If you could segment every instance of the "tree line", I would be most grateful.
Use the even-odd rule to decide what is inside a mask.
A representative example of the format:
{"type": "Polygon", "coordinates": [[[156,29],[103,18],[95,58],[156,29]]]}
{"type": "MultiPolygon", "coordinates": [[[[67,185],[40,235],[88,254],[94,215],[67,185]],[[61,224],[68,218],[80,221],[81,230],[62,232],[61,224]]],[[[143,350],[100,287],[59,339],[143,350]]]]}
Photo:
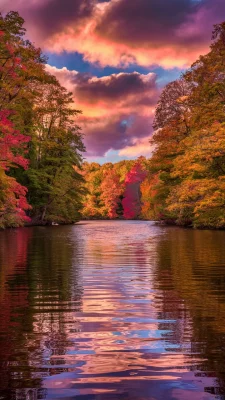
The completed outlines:
{"type": "Polygon", "coordinates": [[[83,198],[83,205],[81,210],[82,218],[87,219],[114,219],[118,218],[131,219],[136,219],[140,217],[142,213],[142,196],[141,185],[147,175],[147,166],[148,162],[145,157],[141,157],[135,161],[129,160],[124,160],[114,164],[109,162],[102,165],[94,162],[92,163],[83,163],[82,173],[85,181],[86,193],[83,198]]]}
{"type": "Polygon", "coordinates": [[[71,93],[61,86],[55,77],[46,72],[45,66],[46,60],[41,51],[25,38],[24,21],[17,12],[9,12],[5,17],[0,14],[0,227],[15,227],[31,222],[37,224],[45,224],[54,221],[61,223],[72,223],[80,218],[81,199],[83,194],[83,179],[79,171],[82,161],[82,153],[85,149],[82,140],[82,136],[78,127],[74,121],[79,111],[75,109],[71,93]]]}
{"type": "Polygon", "coordinates": [[[162,92],[156,108],[154,123],[154,132],[151,143],[154,149],[151,159],[145,161],[141,160],[142,172],[135,184],[139,186],[141,196],[139,200],[133,198],[129,187],[129,175],[140,162],[125,161],[114,166],[106,165],[98,168],[94,163],[85,167],[90,194],[86,199],[83,215],[115,217],[115,211],[119,204],[119,214],[126,218],[138,218],[151,219],[179,225],[201,228],[225,228],[225,222],[225,22],[214,27],[211,47],[209,53],[199,58],[179,79],[168,84],[162,92]],[[125,172],[128,174],[126,179],[125,172]]]}
{"type": "Polygon", "coordinates": [[[45,69],[46,59],[40,50],[25,38],[24,21],[17,12],[10,12],[4,16],[0,14],[0,228],[20,226],[24,224],[72,223],[82,218],[100,218],[151,219],[179,225],[207,228],[225,228],[225,22],[214,27],[211,47],[209,53],[199,58],[179,79],[168,84],[163,90],[156,108],[151,145],[154,149],[152,157],[148,159],[141,157],[134,161],[126,160],[114,164],[108,163],[102,165],[84,162],[82,154],[85,150],[80,129],[76,123],[76,116],[81,112],[75,108],[72,95],[45,69]]]}
{"type": "Polygon", "coordinates": [[[155,133],[151,142],[155,149],[149,165],[149,187],[148,191],[149,201],[148,211],[152,218],[181,225],[192,226],[198,228],[225,228],[225,222],[225,22],[214,27],[211,47],[209,53],[199,58],[179,79],[167,85],[161,95],[156,110],[154,124],[155,133]]]}

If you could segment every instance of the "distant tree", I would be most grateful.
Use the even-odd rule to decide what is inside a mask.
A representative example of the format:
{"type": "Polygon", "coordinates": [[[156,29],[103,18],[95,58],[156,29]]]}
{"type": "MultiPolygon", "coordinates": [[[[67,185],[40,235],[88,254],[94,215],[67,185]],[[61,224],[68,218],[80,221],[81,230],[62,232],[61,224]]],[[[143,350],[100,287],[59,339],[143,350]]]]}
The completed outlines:
{"type": "Polygon", "coordinates": [[[122,201],[123,208],[124,212],[123,215],[125,219],[135,219],[140,216],[142,203],[141,202],[141,195],[140,186],[145,178],[147,173],[144,169],[140,159],[135,162],[132,168],[127,174],[125,180],[125,186],[124,197],[122,201]]]}
{"type": "Polygon", "coordinates": [[[119,218],[117,217],[121,214],[120,210],[122,203],[121,205],[121,201],[124,189],[124,185],[120,183],[120,179],[118,175],[115,170],[116,169],[111,169],[110,173],[106,172],[103,180],[101,186],[101,196],[100,196],[105,206],[107,216],[111,219],[119,218]]]}

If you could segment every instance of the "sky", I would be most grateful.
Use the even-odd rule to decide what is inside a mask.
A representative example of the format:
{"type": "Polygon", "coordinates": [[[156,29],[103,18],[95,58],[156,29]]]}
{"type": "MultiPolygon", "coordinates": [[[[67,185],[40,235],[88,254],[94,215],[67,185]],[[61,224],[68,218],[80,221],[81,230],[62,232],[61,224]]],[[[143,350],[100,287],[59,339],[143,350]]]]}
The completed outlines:
{"type": "Polygon", "coordinates": [[[148,157],[152,154],[149,140],[152,134],[152,126],[154,111],[162,89],[167,83],[176,79],[202,54],[206,54],[209,50],[213,25],[225,21],[225,0],[52,0],[0,0],[0,11],[4,13],[10,10],[18,11],[25,20],[25,25],[29,39],[41,48],[48,57],[47,70],[55,75],[63,86],[72,92],[77,109],[82,110],[82,114],[78,118],[77,123],[81,126],[86,147],[85,157],[88,161],[105,162],[114,162],[124,159],[134,159],[141,155],[148,157]]]}

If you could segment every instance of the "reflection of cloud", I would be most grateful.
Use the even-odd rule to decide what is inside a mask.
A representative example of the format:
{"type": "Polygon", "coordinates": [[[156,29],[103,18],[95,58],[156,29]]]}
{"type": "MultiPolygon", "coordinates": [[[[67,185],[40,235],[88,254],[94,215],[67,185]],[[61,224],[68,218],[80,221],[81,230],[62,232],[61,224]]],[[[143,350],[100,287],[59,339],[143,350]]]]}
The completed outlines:
{"type": "MultiPolygon", "coordinates": [[[[225,241],[223,232],[195,232],[158,227],[148,221],[132,221],[125,224],[121,221],[80,222],[74,227],[52,229],[39,228],[0,232],[0,257],[2,266],[0,292],[2,317],[0,323],[2,337],[0,351],[2,361],[1,388],[20,387],[19,383],[30,382],[36,389],[38,397],[56,398],[62,396],[69,398],[80,397],[96,397],[100,400],[119,398],[138,400],[153,398],[171,399],[202,400],[224,392],[222,371],[218,362],[223,354],[224,324],[225,307],[223,285],[224,272],[223,263],[218,269],[218,257],[224,262],[221,247],[225,241]],[[216,275],[219,280],[219,287],[212,278],[216,275]]],[[[26,391],[22,389],[14,389],[17,397],[24,398],[26,391]]]]}
{"type": "Polygon", "coordinates": [[[133,151],[132,155],[135,155],[134,144],[138,144],[138,139],[143,138],[137,150],[138,154],[142,149],[144,154],[149,154],[150,145],[147,143],[152,130],[151,125],[155,106],[159,93],[156,82],[156,76],[153,72],[145,75],[137,72],[114,74],[100,78],[75,71],[70,71],[65,67],[61,69],[47,65],[47,70],[55,75],[66,88],[73,92],[74,97],[77,107],[83,110],[83,115],[78,119],[85,135],[85,143],[87,147],[88,155],[96,156],[101,156],[111,149],[118,150],[124,149],[132,146],[133,151]]]}
{"type": "MultiPolygon", "coordinates": [[[[121,235],[124,226],[119,222],[96,222],[80,223],[73,229],[79,233],[79,259],[82,264],[82,280],[85,284],[82,301],[82,312],[72,314],[68,325],[67,340],[71,344],[64,355],[58,354],[51,356],[51,364],[63,363],[64,370],[57,375],[44,379],[44,387],[54,391],[65,390],[68,395],[86,396],[98,394],[98,398],[103,400],[123,397],[135,400],[151,398],[180,398],[176,395],[183,392],[184,398],[190,398],[197,385],[202,387],[194,399],[200,400],[204,387],[211,381],[207,378],[199,385],[193,371],[189,372],[190,366],[199,361],[196,354],[190,361],[189,354],[191,343],[188,339],[193,332],[188,311],[179,309],[177,293],[169,287],[155,288],[158,283],[156,270],[157,266],[157,245],[162,232],[149,223],[130,223],[121,235]],[[79,330],[73,330],[72,318],[80,322],[79,330]],[[165,315],[165,308],[171,311],[165,315]],[[113,397],[107,396],[112,391],[113,397]]],[[[164,278],[168,285],[168,277],[164,278]]]]}
{"type": "MultiPolygon", "coordinates": [[[[27,20],[27,27],[32,38],[37,43],[54,52],[60,52],[64,50],[71,52],[77,51],[84,55],[85,59],[91,62],[97,62],[103,65],[117,66],[123,64],[135,64],[149,66],[155,64],[170,68],[174,66],[182,67],[189,64],[197,58],[199,54],[206,52],[208,48],[213,24],[220,22],[225,18],[224,0],[203,0],[199,1],[187,0],[132,0],[127,7],[127,0],[112,0],[108,2],[97,2],[97,0],[65,0],[62,4],[61,0],[52,0],[30,1],[22,0],[17,4],[17,8],[27,20]]],[[[3,10],[15,7],[13,0],[1,0],[3,10]]]]}

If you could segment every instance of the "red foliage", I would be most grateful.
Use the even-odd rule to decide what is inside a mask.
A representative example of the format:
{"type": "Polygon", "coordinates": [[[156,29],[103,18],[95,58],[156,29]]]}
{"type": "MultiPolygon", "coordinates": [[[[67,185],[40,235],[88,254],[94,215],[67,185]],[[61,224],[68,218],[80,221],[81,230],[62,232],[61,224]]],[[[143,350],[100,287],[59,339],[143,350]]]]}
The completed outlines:
{"type": "Polygon", "coordinates": [[[139,183],[143,181],[145,179],[146,175],[146,171],[144,171],[142,166],[138,160],[134,165],[132,169],[128,172],[125,179],[125,183],[139,183]]]}
{"type": "Polygon", "coordinates": [[[4,111],[0,111],[0,166],[5,170],[9,170],[10,166],[14,166],[18,165],[26,169],[28,168],[28,160],[24,158],[22,154],[23,154],[26,148],[26,144],[30,141],[30,137],[23,135],[19,131],[14,129],[13,123],[7,118],[10,116],[11,112],[7,110],[2,110],[4,111]]]}
{"type": "MultiPolygon", "coordinates": [[[[1,170],[8,171],[12,167],[20,166],[26,169],[28,166],[28,161],[22,156],[26,149],[26,145],[30,138],[22,134],[17,130],[14,129],[13,123],[9,119],[11,112],[7,110],[0,111],[0,166],[1,170]]],[[[2,221],[2,225],[4,225],[4,221],[10,220],[14,226],[20,225],[24,222],[29,221],[29,219],[26,215],[25,211],[31,208],[27,202],[26,195],[27,189],[16,181],[15,179],[8,176],[3,173],[2,176],[1,186],[4,187],[4,200],[1,204],[0,211],[0,217],[2,221]]]]}
{"type": "Polygon", "coordinates": [[[107,172],[103,181],[101,185],[101,190],[102,192],[101,197],[105,204],[107,212],[107,214],[110,219],[113,219],[118,217],[117,212],[118,204],[120,200],[119,197],[122,193],[123,189],[123,185],[120,182],[119,176],[117,174],[114,170],[110,170],[112,171],[107,171],[107,172]]]}
{"type": "Polygon", "coordinates": [[[133,167],[127,174],[125,181],[126,188],[124,194],[124,198],[122,202],[123,207],[124,211],[124,219],[132,219],[137,218],[141,211],[141,200],[140,185],[146,177],[147,173],[144,169],[140,161],[138,160],[133,167]]]}
{"type": "Polygon", "coordinates": [[[23,224],[23,222],[29,222],[30,218],[26,215],[25,211],[31,209],[31,207],[28,203],[26,197],[27,192],[27,188],[18,183],[15,179],[7,176],[5,176],[4,180],[4,184],[8,184],[4,192],[5,197],[3,206],[2,204],[0,210],[0,215],[2,219],[9,218],[13,221],[13,225],[16,226],[23,224]]]}

